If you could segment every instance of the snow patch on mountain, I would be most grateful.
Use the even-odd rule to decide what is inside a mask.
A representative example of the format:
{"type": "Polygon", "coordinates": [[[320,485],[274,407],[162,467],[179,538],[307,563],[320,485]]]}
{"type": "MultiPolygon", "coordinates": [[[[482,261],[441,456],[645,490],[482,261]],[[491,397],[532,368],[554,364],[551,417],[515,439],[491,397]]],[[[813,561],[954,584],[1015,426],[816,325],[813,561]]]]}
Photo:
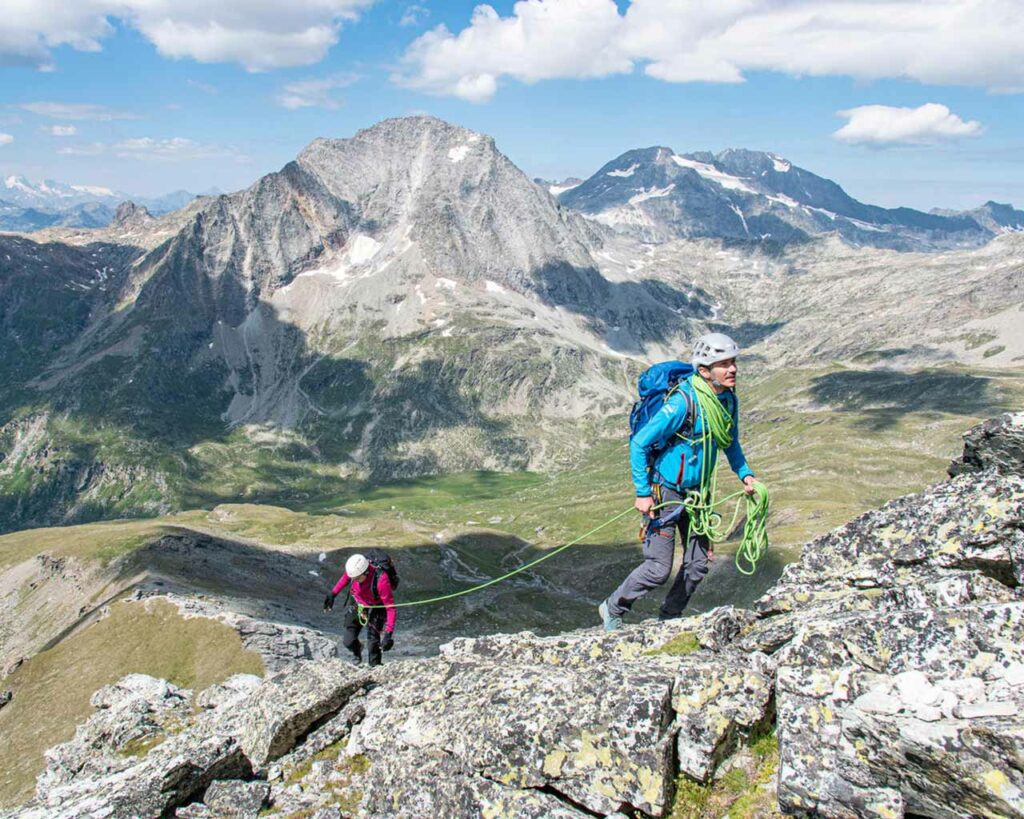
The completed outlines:
{"type": "Polygon", "coordinates": [[[787,160],[774,154],[769,154],[770,157],[773,163],[774,169],[778,172],[789,172],[792,167],[791,163],[787,160]]]}
{"type": "Polygon", "coordinates": [[[114,191],[106,187],[85,185],[73,185],[69,186],[76,191],[93,196],[102,197],[116,197],[117,195],[114,191]]]}
{"type": "Polygon", "coordinates": [[[456,163],[461,162],[467,155],[470,149],[469,145],[460,145],[450,149],[448,152],[448,156],[451,162],[456,163]]]}
{"type": "Polygon", "coordinates": [[[607,176],[618,177],[629,177],[633,175],[638,166],[638,163],[634,163],[627,169],[620,169],[611,171],[607,173],[607,176]]]}
{"type": "Polygon", "coordinates": [[[348,250],[349,261],[354,265],[362,264],[373,258],[380,250],[382,246],[380,242],[369,236],[359,234],[353,239],[348,250]]]}
{"type": "Polygon", "coordinates": [[[803,205],[785,194],[765,194],[766,198],[770,201],[776,202],[790,208],[795,209],[803,207],[803,205]]]}
{"type": "Polygon", "coordinates": [[[725,188],[751,194],[757,194],[755,190],[739,178],[726,173],[709,164],[674,154],[671,158],[675,163],[681,167],[694,170],[703,177],[725,188]]]}
{"type": "Polygon", "coordinates": [[[652,198],[661,198],[669,195],[675,187],[674,183],[663,188],[659,188],[644,190],[630,198],[630,204],[635,205],[652,198]]]}

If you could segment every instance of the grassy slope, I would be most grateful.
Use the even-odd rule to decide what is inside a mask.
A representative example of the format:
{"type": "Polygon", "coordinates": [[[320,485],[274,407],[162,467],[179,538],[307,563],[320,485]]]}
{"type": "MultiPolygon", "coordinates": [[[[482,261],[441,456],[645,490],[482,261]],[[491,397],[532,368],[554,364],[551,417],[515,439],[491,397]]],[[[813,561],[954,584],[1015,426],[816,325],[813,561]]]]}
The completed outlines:
{"type": "Polygon", "coordinates": [[[72,738],[77,725],[91,714],[90,697],[99,688],[135,671],[170,680],[178,686],[200,690],[237,672],[263,674],[262,664],[257,654],[243,649],[237,633],[228,626],[202,618],[184,619],[170,603],[155,601],[148,605],[124,602],[112,605],[110,615],[24,663],[3,684],[15,694],[10,704],[0,711],[0,731],[6,747],[4,768],[0,778],[0,804],[10,806],[30,797],[36,776],[43,768],[43,750],[72,738]]]}

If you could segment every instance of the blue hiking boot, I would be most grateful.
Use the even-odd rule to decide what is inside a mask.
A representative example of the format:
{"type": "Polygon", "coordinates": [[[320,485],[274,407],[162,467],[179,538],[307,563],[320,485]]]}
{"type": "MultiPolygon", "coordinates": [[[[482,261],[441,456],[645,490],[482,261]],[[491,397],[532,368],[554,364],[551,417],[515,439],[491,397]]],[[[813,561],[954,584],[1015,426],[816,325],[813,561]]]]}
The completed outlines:
{"type": "Polygon", "coordinates": [[[610,632],[614,631],[622,627],[623,623],[621,617],[612,616],[608,610],[607,601],[603,601],[598,608],[599,613],[602,619],[605,631],[610,632]]]}

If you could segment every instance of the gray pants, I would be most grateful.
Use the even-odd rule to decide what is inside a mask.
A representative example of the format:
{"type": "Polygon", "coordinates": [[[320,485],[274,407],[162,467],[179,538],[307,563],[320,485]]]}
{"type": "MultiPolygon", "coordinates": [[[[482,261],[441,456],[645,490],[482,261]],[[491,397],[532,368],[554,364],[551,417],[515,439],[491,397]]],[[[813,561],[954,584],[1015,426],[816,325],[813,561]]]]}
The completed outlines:
{"type": "MultiPolygon", "coordinates": [[[[633,603],[651,589],[663,585],[670,576],[674,557],[675,533],[678,528],[684,548],[682,564],[660,610],[661,618],[679,617],[695,590],[708,571],[708,542],[705,536],[689,535],[689,517],[684,512],[677,523],[656,530],[649,527],[643,546],[644,561],[632,571],[607,601],[609,614],[619,618],[632,607],[633,603]]],[[[682,501],[683,496],[668,487],[661,487],[659,500],[656,487],[656,502],[682,501]]],[[[655,514],[665,514],[671,510],[671,505],[660,510],[655,514]]]]}

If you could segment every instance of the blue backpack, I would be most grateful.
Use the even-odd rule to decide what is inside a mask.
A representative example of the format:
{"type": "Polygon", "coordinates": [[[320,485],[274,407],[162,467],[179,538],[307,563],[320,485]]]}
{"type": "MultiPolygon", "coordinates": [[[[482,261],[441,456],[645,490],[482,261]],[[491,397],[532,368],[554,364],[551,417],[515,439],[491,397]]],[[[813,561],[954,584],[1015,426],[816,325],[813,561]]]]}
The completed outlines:
{"type": "MultiPolygon", "coordinates": [[[[639,399],[634,403],[630,415],[630,439],[634,436],[662,407],[669,394],[695,372],[691,364],[678,361],[667,361],[650,366],[638,379],[638,391],[639,399]]],[[[692,400],[687,396],[687,419],[684,423],[684,430],[688,424],[692,430],[694,409],[692,400]]]]}

